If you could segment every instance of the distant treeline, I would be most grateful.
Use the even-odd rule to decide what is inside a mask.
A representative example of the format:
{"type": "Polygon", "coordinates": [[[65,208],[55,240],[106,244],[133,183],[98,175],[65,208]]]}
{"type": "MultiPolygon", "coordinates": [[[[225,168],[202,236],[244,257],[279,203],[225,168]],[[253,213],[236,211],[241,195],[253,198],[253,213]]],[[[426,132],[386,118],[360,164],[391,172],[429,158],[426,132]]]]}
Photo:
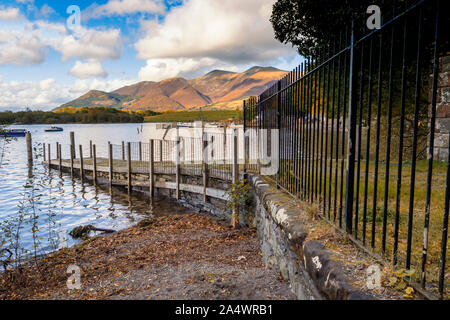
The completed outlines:
{"type": "Polygon", "coordinates": [[[243,112],[240,110],[212,110],[210,111],[189,111],[167,112],[159,115],[149,116],[145,116],[145,122],[151,122],[155,123],[162,122],[182,122],[207,121],[226,121],[239,122],[243,120],[243,112]]]}
{"type": "Polygon", "coordinates": [[[112,108],[97,107],[95,108],[85,108],[65,110],[64,109],[52,112],[53,111],[29,111],[12,112],[10,111],[0,112],[0,125],[6,125],[15,123],[20,124],[53,124],[76,123],[143,123],[145,117],[160,114],[152,111],[139,111],[135,112],[129,111],[124,111],[112,108]]]}

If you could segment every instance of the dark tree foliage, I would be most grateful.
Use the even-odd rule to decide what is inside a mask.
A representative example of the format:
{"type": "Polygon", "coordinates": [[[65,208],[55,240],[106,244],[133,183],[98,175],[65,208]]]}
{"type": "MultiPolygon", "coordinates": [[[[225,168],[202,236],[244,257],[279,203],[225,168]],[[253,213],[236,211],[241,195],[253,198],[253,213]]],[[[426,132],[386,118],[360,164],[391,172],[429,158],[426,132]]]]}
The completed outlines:
{"type": "Polygon", "coordinates": [[[281,42],[286,44],[290,43],[295,47],[297,47],[300,54],[306,57],[311,56],[317,47],[327,42],[341,30],[348,25],[353,18],[360,19],[366,16],[369,17],[366,13],[368,6],[375,4],[380,6],[383,9],[391,7],[394,0],[292,0],[278,0],[273,7],[271,19],[275,34],[275,38],[281,42]]]}
{"type": "Polygon", "coordinates": [[[75,112],[71,113],[65,112],[28,111],[14,112],[7,111],[3,112],[0,112],[0,125],[6,125],[15,123],[22,124],[52,124],[75,123],[142,123],[145,116],[155,115],[160,113],[149,111],[140,112],[139,114],[126,112],[117,109],[100,107],[98,108],[81,108],[75,112]]]}

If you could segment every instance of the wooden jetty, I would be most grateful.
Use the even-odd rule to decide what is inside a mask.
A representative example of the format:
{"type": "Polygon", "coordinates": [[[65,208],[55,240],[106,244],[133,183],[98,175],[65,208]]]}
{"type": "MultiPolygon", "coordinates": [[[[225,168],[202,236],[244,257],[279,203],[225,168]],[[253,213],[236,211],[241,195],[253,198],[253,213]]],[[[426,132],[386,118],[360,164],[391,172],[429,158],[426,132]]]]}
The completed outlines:
{"type": "Polygon", "coordinates": [[[230,142],[226,148],[222,147],[222,157],[218,160],[211,160],[215,151],[207,147],[214,139],[205,142],[200,138],[183,138],[177,137],[177,140],[151,140],[147,143],[139,142],[124,142],[120,145],[107,144],[108,157],[98,157],[96,145],[91,141],[89,145],[89,152],[84,152],[82,145],[74,146],[74,134],[70,133],[70,158],[63,160],[61,151],[62,145],[56,142],[56,152],[52,152],[51,144],[44,145],[44,164],[61,172],[70,173],[72,177],[77,177],[84,181],[90,181],[96,185],[104,185],[125,187],[130,193],[133,189],[148,190],[151,197],[155,194],[155,190],[164,189],[173,191],[177,199],[181,199],[181,193],[190,193],[202,195],[203,201],[207,202],[211,198],[226,201],[230,200],[226,190],[234,183],[240,180],[244,166],[238,163],[238,141],[236,130],[227,138],[230,142]]]}

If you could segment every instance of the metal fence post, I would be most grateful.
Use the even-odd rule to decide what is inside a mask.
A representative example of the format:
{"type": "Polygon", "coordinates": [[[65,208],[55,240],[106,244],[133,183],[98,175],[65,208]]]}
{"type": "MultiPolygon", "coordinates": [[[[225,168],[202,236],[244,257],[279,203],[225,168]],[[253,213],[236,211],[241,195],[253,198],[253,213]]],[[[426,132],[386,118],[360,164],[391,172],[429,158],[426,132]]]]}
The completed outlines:
{"type": "Polygon", "coordinates": [[[128,187],[128,191],[129,195],[131,193],[132,183],[132,176],[131,178],[132,171],[131,152],[131,143],[129,142],[127,142],[127,153],[128,155],[127,160],[128,158],[127,165],[127,173],[128,187]]]}
{"type": "Polygon", "coordinates": [[[208,141],[202,137],[202,144],[203,148],[202,153],[202,166],[203,186],[203,201],[206,202],[208,201],[207,192],[208,183],[209,177],[208,169],[208,165],[207,160],[208,162],[208,156],[207,152],[208,148],[208,141]]]}
{"type": "MultiPolygon", "coordinates": [[[[233,172],[232,176],[233,182],[236,185],[239,181],[239,174],[238,153],[238,141],[237,130],[233,128],[233,163],[232,168],[233,172]]],[[[239,208],[237,204],[235,204],[233,208],[232,219],[232,226],[235,227],[239,224],[239,208]]]]}
{"type": "Polygon", "coordinates": [[[348,121],[349,125],[347,151],[346,186],[345,213],[346,231],[351,234],[352,232],[353,208],[354,190],[355,162],[355,145],[356,137],[357,93],[357,82],[356,80],[358,72],[357,67],[357,59],[355,39],[355,24],[353,19],[352,23],[352,27],[350,61],[349,93],[349,108],[348,121]]]}
{"type": "Polygon", "coordinates": [[[142,143],[140,140],[138,144],[139,148],[139,160],[141,163],[142,159],[142,143]]]}
{"type": "Polygon", "coordinates": [[[246,121],[246,102],[244,99],[243,104],[243,126],[244,146],[244,178],[247,179],[247,173],[248,155],[248,138],[246,132],[247,128],[246,121]]]}
{"type": "Polygon", "coordinates": [[[280,178],[281,156],[282,152],[281,147],[281,100],[281,81],[277,81],[277,119],[278,139],[278,150],[279,148],[278,157],[278,166],[276,179],[277,185],[277,189],[279,189],[280,178]]]}
{"type": "Polygon", "coordinates": [[[154,196],[154,140],[152,139],[150,139],[149,144],[149,190],[150,198],[153,198],[154,196]]]}
{"type": "Polygon", "coordinates": [[[180,138],[178,129],[177,127],[176,146],[176,155],[175,153],[176,159],[175,158],[176,164],[176,168],[175,166],[176,174],[176,199],[179,200],[180,198],[180,138]]]}

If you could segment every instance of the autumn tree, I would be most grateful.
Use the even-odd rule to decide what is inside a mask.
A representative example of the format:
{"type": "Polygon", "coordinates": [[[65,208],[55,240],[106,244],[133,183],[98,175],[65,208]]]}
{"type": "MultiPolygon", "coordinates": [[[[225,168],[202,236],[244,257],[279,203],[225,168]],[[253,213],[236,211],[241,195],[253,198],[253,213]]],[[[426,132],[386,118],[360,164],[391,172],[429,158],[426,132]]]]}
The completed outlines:
{"type": "Polygon", "coordinates": [[[278,0],[273,7],[272,15],[270,20],[273,26],[276,39],[285,44],[291,44],[298,49],[298,52],[305,57],[311,56],[317,47],[326,42],[332,37],[336,35],[336,31],[342,30],[343,26],[348,25],[352,18],[360,18],[366,16],[368,6],[373,5],[383,5],[383,8],[388,8],[395,0],[323,0],[319,1],[315,0],[278,0]]]}

